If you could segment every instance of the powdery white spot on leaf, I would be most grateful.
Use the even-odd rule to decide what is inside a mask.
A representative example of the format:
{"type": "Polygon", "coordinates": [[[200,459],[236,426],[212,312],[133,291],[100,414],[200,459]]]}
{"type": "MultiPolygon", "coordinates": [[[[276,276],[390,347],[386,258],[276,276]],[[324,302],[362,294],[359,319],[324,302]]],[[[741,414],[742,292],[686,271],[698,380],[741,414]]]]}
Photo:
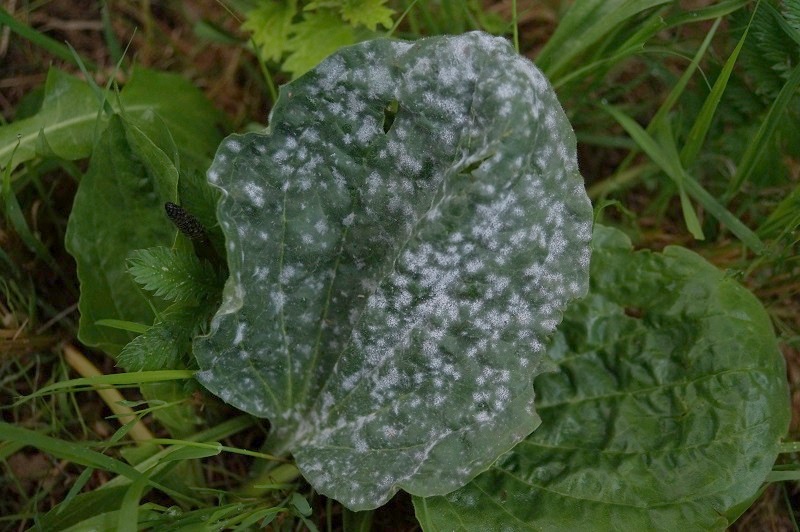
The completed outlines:
{"type": "Polygon", "coordinates": [[[193,348],[201,369],[198,380],[229,403],[272,422],[273,453],[292,453],[313,488],[357,511],[379,506],[400,489],[424,495],[449,493],[486,468],[538,425],[531,382],[540,369],[543,347],[569,301],[586,293],[592,212],[578,173],[574,134],[548,82],[530,62],[516,55],[505,40],[477,32],[460,36],[430,38],[411,43],[377,40],[345,48],[281,91],[266,134],[235,135],[222,144],[207,177],[222,192],[219,221],[228,242],[230,280],[209,335],[197,339],[193,348]]]}

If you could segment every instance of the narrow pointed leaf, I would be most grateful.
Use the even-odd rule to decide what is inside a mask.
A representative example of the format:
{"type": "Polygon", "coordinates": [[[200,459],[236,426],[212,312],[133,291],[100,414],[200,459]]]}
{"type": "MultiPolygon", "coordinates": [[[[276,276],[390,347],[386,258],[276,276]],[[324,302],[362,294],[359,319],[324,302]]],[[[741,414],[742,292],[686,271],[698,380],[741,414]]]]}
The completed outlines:
{"type": "Polygon", "coordinates": [[[317,490],[356,510],[378,507],[400,488],[416,494],[447,493],[468,481],[538,426],[531,381],[539,371],[545,340],[559,322],[564,305],[586,291],[592,211],[577,170],[574,134],[546,79],[530,62],[516,55],[506,41],[478,33],[406,43],[379,39],[344,49],[283,90],[266,134],[234,135],[222,144],[208,175],[223,194],[218,213],[227,244],[230,277],[210,334],[194,342],[201,383],[230,404],[272,421],[271,452],[292,452],[303,474],[317,490]]]}

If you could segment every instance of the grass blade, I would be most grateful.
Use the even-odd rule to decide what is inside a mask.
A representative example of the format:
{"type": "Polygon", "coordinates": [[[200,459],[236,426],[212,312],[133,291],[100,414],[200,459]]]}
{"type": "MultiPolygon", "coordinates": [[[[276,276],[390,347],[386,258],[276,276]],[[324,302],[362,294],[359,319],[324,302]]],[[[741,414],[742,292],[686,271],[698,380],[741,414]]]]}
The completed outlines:
{"type": "Polygon", "coordinates": [[[798,186],[786,197],[778,204],[766,220],[761,225],[756,232],[763,238],[771,237],[775,238],[794,230],[800,223],[800,186],[798,186]]]}
{"type": "MultiPolygon", "coordinates": [[[[0,421],[0,439],[17,442],[30,446],[67,461],[110,472],[133,481],[140,480],[172,496],[177,495],[173,490],[151,480],[131,466],[113,458],[87,448],[78,444],[44,435],[32,430],[22,428],[0,421]]],[[[178,497],[185,499],[186,497],[178,493],[178,497]]]]}
{"type": "Polygon", "coordinates": [[[95,321],[95,324],[112,328],[140,334],[147,332],[151,326],[129,321],[113,319],[103,319],[95,321]]]}
{"type": "Polygon", "coordinates": [[[120,532],[135,532],[138,530],[139,514],[139,505],[144,489],[147,484],[147,477],[142,477],[133,482],[126,492],[123,498],[118,515],[117,530],[120,532]]]}
{"type": "Polygon", "coordinates": [[[605,105],[604,109],[612,115],[659,168],[667,174],[675,183],[683,186],[688,194],[702,205],[706,211],[724,225],[751,250],[758,254],[763,253],[765,246],[758,236],[723,206],[696,181],[683,170],[678,159],[671,158],[659,144],[640,126],[632,119],[614,107],[605,105]]]}
{"type": "Polygon", "coordinates": [[[144,383],[177,380],[185,380],[194,378],[195,370],[161,370],[159,371],[147,371],[132,373],[125,373],[73,379],[52,384],[18,400],[15,405],[22,404],[35,398],[67,390],[76,391],[94,390],[112,387],[137,387],[144,383]]]}
{"type": "Polygon", "coordinates": [[[726,62],[703,105],[688,135],[680,155],[680,159],[684,167],[688,167],[693,164],[704,142],[716,110],[742,48],[746,40],[751,25],[758,6],[757,4],[743,35],[726,62]]]}
{"type": "MultiPolygon", "coordinates": [[[[672,109],[683,93],[689,81],[699,66],[700,61],[705,54],[722,19],[718,18],[707,33],[705,38],[689,65],[663,102],[651,120],[646,129],[647,132],[651,132],[662,126],[664,119],[672,109]]],[[[624,175],[638,152],[634,147],[625,158],[617,167],[613,174],[606,180],[610,183],[614,183],[619,181],[620,176],[624,175]]]]}
{"type": "MultiPolygon", "coordinates": [[[[33,252],[52,269],[57,272],[61,273],[59,266],[48,250],[30,229],[18,200],[11,185],[11,174],[12,166],[10,162],[5,167],[3,172],[1,189],[2,205],[5,217],[28,248],[33,252]]],[[[19,146],[19,138],[9,158],[13,159],[16,150],[19,146]]]]}
{"type": "Polygon", "coordinates": [[[624,22],[646,10],[668,4],[670,0],[634,0],[630,1],[618,0],[586,0],[573,3],[540,53],[536,62],[554,84],[576,66],[576,59],[591,49],[604,37],[616,29],[624,22]]]}
{"type": "MultiPolygon", "coordinates": [[[[75,60],[69,48],[63,44],[40,32],[18,21],[7,11],[0,6],[0,26],[5,25],[12,31],[21,37],[42,48],[54,56],[73,63],[75,60]]],[[[83,63],[91,70],[96,70],[97,66],[92,62],[82,58],[83,63]]]]}
{"type": "Polygon", "coordinates": [[[800,86],[800,63],[793,68],[789,77],[768,112],[755,136],[749,144],[737,167],[736,172],[725,195],[724,200],[728,201],[740,190],[743,184],[752,174],[765,150],[764,146],[771,140],[780,120],[784,118],[787,107],[800,86]]]}

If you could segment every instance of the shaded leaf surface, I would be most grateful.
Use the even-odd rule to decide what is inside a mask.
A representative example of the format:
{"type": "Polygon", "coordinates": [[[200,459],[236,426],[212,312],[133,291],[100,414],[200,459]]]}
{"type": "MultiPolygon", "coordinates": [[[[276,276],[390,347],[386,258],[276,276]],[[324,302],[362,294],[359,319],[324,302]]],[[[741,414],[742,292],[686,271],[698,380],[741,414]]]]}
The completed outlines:
{"type": "MultiPolygon", "coordinates": [[[[112,105],[123,111],[110,117],[97,117],[98,101],[92,112],[88,100],[83,107],[75,106],[55,118],[45,101],[39,114],[30,119],[44,123],[43,130],[49,142],[58,144],[62,134],[74,139],[76,151],[68,158],[85,157],[91,147],[92,157],[87,174],[82,178],[71,213],[66,236],[66,248],[76,259],[81,286],[79,339],[86,344],[99,347],[114,355],[134,337],[130,333],[96,325],[97,320],[114,319],[144,324],[153,323],[154,315],[144,293],[127,272],[126,259],[132,251],[141,248],[174,245],[177,231],[164,214],[164,202],[178,202],[186,196],[203,212],[202,204],[213,203],[214,196],[201,190],[211,188],[198,183],[198,168],[206,168],[221,136],[217,128],[219,114],[195,87],[177,76],[137,69],[112,105]],[[94,127],[103,128],[94,145],[94,127]]],[[[82,93],[89,90],[87,85],[52,70],[47,85],[51,91],[66,90],[82,93]]],[[[22,125],[26,128],[39,127],[36,122],[22,125]]],[[[156,301],[156,309],[166,307],[156,301]]],[[[0,138],[6,133],[0,127],[0,138]]]]}
{"type": "Polygon", "coordinates": [[[36,156],[39,133],[43,130],[48,142],[50,151],[63,158],[71,160],[88,156],[93,142],[93,128],[100,105],[88,84],[55,69],[50,69],[45,84],[45,90],[40,110],[36,115],[0,127],[0,165],[4,166],[10,162],[12,169],[18,164],[36,156]],[[19,147],[14,153],[14,148],[19,137],[19,147]],[[9,161],[13,152],[13,161],[9,161]]]}
{"type": "Polygon", "coordinates": [[[155,155],[155,148],[137,128],[125,124],[121,118],[115,116],[95,148],[88,172],[83,177],[75,198],[67,229],[66,248],[76,259],[81,287],[79,339],[85,344],[99,347],[114,355],[133,338],[128,332],[95,324],[100,319],[118,319],[146,324],[153,322],[153,311],[127,270],[125,260],[132,250],[172,242],[177,231],[162,212],[164,201],[177,201],[177,171],[162,152],[160,156],[155,155]]]}
{"type": "Polygon", "coordinates": [[[531,382],[539,367],[546,339],[560,320],[563,307],[587,289],[591,211],[576,164],[574,134],[548,83],[534,65],[516,55],[506,41],[474,32],[465,36],[427,39],[414,44],[381,40],[346,48],[282,91],[267,134],[232,135],[220,148],[207,176],[224,194],[217,213],[226,239],[230,277],[210,335],[194,341],[201,383],[228,403],[273,422],[271,452],[292,452],[303,473],[316,489],[357,510],[381,505],[399,488],[422,495],[448,493],[473,477],[538,426],[531,382]]]}
{"type": "MultiPolygon", "coordinates": [[[[52,68],[48,73],[42,105],[37,115],[0,127],[0,166],[5,166],[9,161],[19,134],[20,143],[11,163],[12,168],[39,155],[55,154],[67,160],[81,159],[90,155],[95,142],[108,124],[109,117],[103,113],[98,114],[101,104],[87,83],[52,68]],[[48,149],[43,149],[40,133],[46,141],[48,149]]],[[[214,151],[222,136],[216,128],[221,116],[199,90],[179,76],[139,68],[134,70],[130,80],[120,92],[118,100],[112,93],[108,98],[115,111],[122,111],[152,137],[167,127],[188,164],[206,168],[209,155],[214,151]]]]}
{"type": "Polygon", "coordinates": [[[632,252],[629,239],[617,230],[598,227],[595,234],[590,295],[569,308],[547,354],[558,364],[558,372],[539,375],[535,381],[542,424],[540,428],[464,488],[443,497],[415,498],[416,513],[425,530],[575,530],[590,523],[592,530],[725,530],[758,492],[777,455],[779,439],[786,434],[789,418],[788,391],[783,361],[765,311],[754,296],[697,255],[683,248],[669,247],[662,253],[632,252]]]}

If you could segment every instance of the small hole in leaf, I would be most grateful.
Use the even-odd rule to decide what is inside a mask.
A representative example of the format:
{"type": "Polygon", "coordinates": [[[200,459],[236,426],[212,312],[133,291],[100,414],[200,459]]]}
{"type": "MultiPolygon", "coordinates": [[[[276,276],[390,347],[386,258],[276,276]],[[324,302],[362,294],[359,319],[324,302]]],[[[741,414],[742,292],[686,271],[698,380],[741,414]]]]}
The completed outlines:
{"type": "Polygon", "coordinates": [[[495,154],[489,154],[463,168],[459,172],[460,175],[469,176],[481,166],[487,159],[491,158],[495,154]]]}
{"type": "Polygon", "coordinates": [[[383,129],[384,133],[388,133],[392,126],[396,117],[398,110],[399,106],[399,102],[396,100],[391,100],[384,109],[384,114],[383,129]]]}
{"type": "Polygon", "coordinates": [[[642,319],[645,314],[644,310],[638,307],[626,307],[624,310],[625,315],[637,319],[642,319]]]}

